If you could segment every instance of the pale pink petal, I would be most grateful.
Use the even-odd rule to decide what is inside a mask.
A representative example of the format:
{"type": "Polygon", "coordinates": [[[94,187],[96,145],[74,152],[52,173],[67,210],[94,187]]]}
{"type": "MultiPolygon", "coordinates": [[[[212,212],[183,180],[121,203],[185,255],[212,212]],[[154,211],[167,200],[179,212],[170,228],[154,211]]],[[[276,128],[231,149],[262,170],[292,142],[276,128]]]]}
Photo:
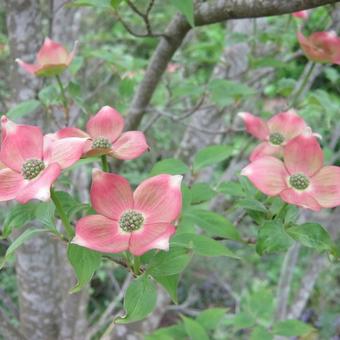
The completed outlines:
{"type": "Polygon", "coordinates": [[[18,125],[3,116],[1,120],[3,133],[5,133],[5,137],[2,143],[0,154],[0,160],[10,168],[20,173],[23,164],[26,160],[33,159],[42,159],[43,140],[43,136],[41,131],[38,127],[26,125],[18,125]]]}
{"type": "Polygon", "coordinates": [[[309,14],[308,10],[303,10],[301,11],[300,11],[292,13],[292,17],[293,16],[297,18],[305,20],[308,19],[309,15],[309,14]]]}
{"type": "Polygon", "coordinates": [[[291,110],[286,112],[282,112],[275,115],[267,122],[270,132],[271,133],[280,133],[285,139],[286,142],[302,133],[305,129],[307,127],[305,122],[295,111],[291,110]]]}
{"type": "Polygon", "coordinates": [[[113,108],[108,106],[104,106],[96,115],[90,118],[87,124],[87,131],[93,139],[100,137],[105,138],[112,142],[114,142],[121,134],[123,130],[124,126],[124,121],[120,113],[113,108]]]}
{"type": "Polygon", "coordinates": [[[0,170],[0,201],[7,201],[15,198],[17,192],[21,190],[21,189],[24,184],[24,180],[21,174],[15,172],[8,168],[4,168],[0,170]]]}
{"type": "Polygon", "coordinates": [[[262,119],[251,114],[246,112],[242,112],[238,114],[243,120],[246,127],[247,132],[254,136],[256,138],[261,140],[265,140],[268,138],[269,134],[269,130],[267,125],[265,121],[262,120],[262,119]]]}
{"type": "Polygon", "coordinates": [[[169,239],[176,231],[175,227],[171,224],[165,223],[158,223],[156,224],[145,224],[140,230],[132,232],[129,244],[129,250],[134,256],[139,256],[152,249],[156,249],[169,250],[169,239]]]}
{"type": "Polygon", "coordinates": [[[256,159],[260,157],[267,156],[273,156],[281,158],[283,155],[283,147],[279,145],[276,146],[266,141],[261,143],[257,146],[255,148],[252,152],[250,156],[250,161],[254,161],[256,159]]]}
{"type": "Polygon", "coordinates": [[[77,128],[70,127],[66,127],[59,130],[55,133],[57,139],[69,138],[70,137],[89,138],[89,135],[85,132],[77,128]]]}
{"type": "Polygon", "coordinates": [[[24,62],[20,59],[16,59],[16,61],[21,68],[25,70],[25,71],[34,75],[38,70],[39,70],[40,66],[35,64],[29,64],[24,62]]]}
{"type": "Polygon", "coordinates": [[[310,176],[314,175],[323,165],[323,153],[319,144],[317,138],[310,133],[306,133],[295,138],[290,141],[286,146],[284,150],[284,162],[288,171],[292,175],[297,173],[301,173],[310,176]]]}
{"type": "Polygon", "coordinates": [[[134,208],[142,212],[145,217],[145,223],[149,224],[162,222],[167,223],[173,222],[178,218],[181,211],[182,203],[181,182],[182,176],[178,175],[174,176],[164,174],[152,177],[144,181],[138,186],[133,195],[135,204],[134,208]]]}
{"type": "Polygon", "coordinates": [[[54,163],[58,163],[62,169],[69,167],[78,161],[81,157],[83,153],[83,150],[87,140],[86,138],[80,138],[72,137],[70,138],[66,138],[54,141],[55,142],[50,143],[48,148],[44,152],[44,161],[48,164],[54,163]]]}
{"type": "Polygon", "coordinates": [[[106,173],[98,169],[94,169],[93,171],[91,191],[90,195],[93,208],[99,213],[114,220],[118,220],[123,212],[130,209],[133,209],[133,194],[129,182],[123,177],[116,174],[106,173]]]}
{"type": "Polygon", "coordinates": [[[50,199],[50,189],[52,185],[61,173],[61,167],[55,163],[50,165],[45,169],[44,169],[40,175],[32,180],[25,180],[25,184],[16,196],[16,200],[23,204],[27,203],[30,199],[37,199],[42,201],[46,201],[50,199]]]}
{"type": "Polygon", "coordinates": [[[80,219],[76,225],[76,234],[72,241],[72,243],[101,252],[110,253],[118,253],[127,250],[129,245],[130,233],[126,233],[120,229],[117,222],[101,215],[91,215],[80,219]]]}
{"type": "Polygon", "coordinates": [[[137,158],[149,149],[149,147],[147,143],[143,132],[137,131],[130,131],[124,133],[114,142],[112,146],[112,150],[111,154],[115,157],[119,159],[125,160],[129,160],[137,158]]]}
{"type": "Polygon", "coordinates": [[[306,191],[300,191],[289,188],[281,192],[280,195],[281,199],[286,202],[290,204],[296,205],[305,208],[310,209],[315,211],[319,211],[321,208],[320,204],[315,200],[310,192],[306,191]]]}
{"type": "Polygon", "coordinates": [[[75,41],[73,49],[69,55],[66,63],[68,66],[71,63],[74,57],[77,52],[78,46],[78,41],[75,41]]]}
{"type": "Polygon", "coordinates": [[[37,54],[37,63],[40,65],[54,65],[63,64],[67,65],[68,64],[69,54],[65,48],[60,44],[55,42],[48,38],[46,38],[43,45],[37,54]]]}
{"type": "Polygon", "coordinates": [[[242,170],[241,175],[247,176],[257,189],[270,196],[278,195],[282,191],[287,188],[286,180],[288,175],[283,163],[279,159],[269,156],[265,156],[261,158],[258,158],[247,166],[242,170]]]}
{"type": "Polygon", "coordinates": [[[311,193],[316,200],[322,207],[329,208],[335,207],[340,205],[340,167],[334,166],[325,166],[311,178],[311,185],[312,191],[311,193]]]}

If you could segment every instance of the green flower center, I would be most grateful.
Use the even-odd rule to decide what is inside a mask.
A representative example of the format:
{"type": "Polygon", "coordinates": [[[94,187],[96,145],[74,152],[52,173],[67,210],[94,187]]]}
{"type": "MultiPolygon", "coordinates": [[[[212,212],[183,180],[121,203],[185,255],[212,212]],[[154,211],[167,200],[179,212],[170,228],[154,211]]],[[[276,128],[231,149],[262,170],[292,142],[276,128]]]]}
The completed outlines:
{"type": "Polygon", "coordinates": [[[121,217],[119,221],[119,225],[122,230],[126,232],[132,232],[137,230],[141,228],[143,224],[144,220],[144,218],[142,214],[138,212],[131,210],[127,210],[121,217]]]}
{"type": "Polygon", "coordinates": [[[45,168],[44,162],[40,160],[36,159],[30,159],[25,162],[22,167],[22,172],[24,179],[30,180],[33,179],[39,175],[41,171],[45,168]]]}
{"type": "Polygon", "coordinates": [[[290,185],[294,188],[299,190],[303,190],[307,188],[308,187],[310,182],[308,178],[303,174],[298,173],[291,176],[290,175],[289,181],[290,185]]]}
{"type": "Polygon", "coordinates": [[[272,133],[269,138],[270,143],[274,145],[280,145],[284,142],[284,138],[282,134],[278,133],[272,133]]]}
{"type": "Polygon", "coordinates": [[[101,137],[99,137],[95,139],[92,144],[92,149],[102,148],[103,149],[111,148],[112,144],[108,139],[101,137]]]}

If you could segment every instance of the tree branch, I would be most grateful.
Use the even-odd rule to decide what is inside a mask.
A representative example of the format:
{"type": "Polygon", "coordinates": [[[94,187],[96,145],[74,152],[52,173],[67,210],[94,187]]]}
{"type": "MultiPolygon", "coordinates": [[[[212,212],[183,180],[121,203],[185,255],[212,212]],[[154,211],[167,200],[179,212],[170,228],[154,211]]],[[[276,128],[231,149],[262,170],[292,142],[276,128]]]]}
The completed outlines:
{"type": "MultiPolygon", "coordinates": [[[[213,3],[207,2],[195,5],[195,25],[201,26],[220,22],[231,19],[251,18],[268,16],[285,14],[329,4],[333,4],[339,2],[339,0],[293,0],[289,1],[275,0],[217,0],[213,3]]],[[[176,51],[180,46],[191,27],[184,16],[177,14],[170,23],[165,32],[166,37],[161,39],[151,59],[145,75],[136,92],[131,104],[126,125],[127,130],[133,130],[138,128],[144,113],[161,78],[169,62],[176,51]]]]}

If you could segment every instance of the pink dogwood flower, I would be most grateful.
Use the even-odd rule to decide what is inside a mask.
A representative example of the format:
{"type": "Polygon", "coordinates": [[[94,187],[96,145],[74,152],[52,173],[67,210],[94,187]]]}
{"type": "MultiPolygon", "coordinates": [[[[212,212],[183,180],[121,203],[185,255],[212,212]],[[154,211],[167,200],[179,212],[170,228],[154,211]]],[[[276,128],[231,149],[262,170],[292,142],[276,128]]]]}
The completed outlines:
{"type": "Polygon", "coordinates": [[[76,50],[76,43],[72,52],[70,53],[59,43],[55,42],[48,38],[46,38],[43,45],[37,54],[36,58],[36,62],[33,64],[29,64],[24,62],[20,59],[16,59],[16,62],[27,72],[37,76],[53,76],[61,74],[69,65],[72,61],[74,57],[76,50]]]}
{"type": "Polygon", "coordinates": [[[14,199],[23,204],[32,199],[37,199],[43,201],[47,201],[50,197],[50,188],[61,172],[61,170],[73,165],[76,161],[80,159],[86,139],[82,138],[69,138],[51,143],[45,143],[41,130],[37,126],[22,125],[18,125],[11,121],[6,116],[2,116],[1,120],[2,130],[2,143],[0,153],[0,201],[6,201],[14,199]]]}
{"type": "Polygon", "coordinates": [[[124,118],[113,108],[105,105],[97,114],[89,119],[86,126],[86,132],[76,128],[64,128],[58,131],[52,138],[59,139],[73,137],[90,138],[84,149],[84,156],[90,156],[101,155],[106,154],[122,160],[129,160],[137,158],[149,149],[143,132],[137,131],[130,131],[122,133],[124,126],[124,118]]]}
{"type": "Polygon", "coordinates": [[[299,11],[292,13],[292,17],[293,16],[299,19],[307,20],[309,16],[309,11],[307,10],[301,10],[303,11],[299,11]]]}
{"type": "Polygon", "coordinates": [[[253,161],[259,157],[271,155],[278,157],[282,157],[283,153],[283,147],[292,139],[302,133],[307,127],[305,122],[295,111],[291,110],[290,111],[278,113],[266,122],[260,118],[246,112],[239,113],[239,115],[243,120],[245,124],[247,132],[256,138],[262,141],[251,153],[250,160],[253,161]]]}
{"type": "Polygon", "coordinates": [[[301,47],[307,57],[311,60],[317,62],[321,62],[335,64],[340,64],[340,39],[333,30],[329,32],[316,32],[312,33],[309,37],[306,37],[300,32],[297,33],[297,37],[299,41],[301,47]]]}
{"type": "Polygon", "coordinates": [[[323,208],[332,208],[340,205],[340,166],[323,166],[323,153],[315,136],[309,131],[304,134],[297,137],[290,141],[286,146],[284,150],[284,162],[278,159],[270,156],[266,156],[258,158],[243,169],[241,174],[248,177],[255,187],[267,195],[272,196],[279,195],[284,202],[317,211],[323,208]]]}
{"type": "Polygon", "coordinates": [[[117,253],[128,250],[134,255],[139,256],[151,249],[169,250],[169,238],[176,232],[173,222],[177,220],[181,211],[182,202],[181,185],[182,176],[173,176],[164,174],[149,178],[141,183],[134,192],[125,178],[116,174],[102,172],[98,169],[94,169],[90,195],[92,205],[98,214],[84,217],[79,220],[76,225],[76,235],[71,242],[97,251],[109,253],[117,253]]]}

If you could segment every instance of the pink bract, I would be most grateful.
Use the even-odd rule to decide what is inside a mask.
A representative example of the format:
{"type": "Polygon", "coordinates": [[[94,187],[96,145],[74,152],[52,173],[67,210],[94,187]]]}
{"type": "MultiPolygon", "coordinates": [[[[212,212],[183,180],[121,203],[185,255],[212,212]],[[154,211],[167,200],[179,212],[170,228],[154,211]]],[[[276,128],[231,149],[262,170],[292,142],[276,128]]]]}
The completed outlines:
{"type": "Polygon", "coordinates": [[[300,11],[292,13],[292,17],[293,16],[300,19],[307,20],[309,16],[309,11],[307,10],[304,10],[300,11]]]}
{"type": "Polygon", "coordinates": [[[34,75],[39,76],[53,76],[61,74],[69,65],[72,61],[74,57],[76,50],[76,43],[71,54],[59,43],[55,42],[48,38],[46,38],[43,45],[37,54],[35,64],[29,64],[24,62],[20,59],[16,59],[16,62],[26,71],[34,75]]]}
{"type": "Polygon", "coordinates": [[[60,130],[49,138],[60,139],[74,137],[87,137],[89,140],[84,149],[84,156],[93,156],[106,154],[122,160],[129,160],[134,159],[140,156],[149,149],[143,132],[135,131],[122,132],[124,127],[124,120],[120,113],[110,106],[104,106],[92,117],[88,120],[86,127],[86,132],[76,128],[65,128],[60,130]]]}
{"type": "Polygon", "coordinates": [[[315,136],[310,132],[306,133],[295,138],[288,143],[284,150],[284,162],[271,156],[266,156],[257,159],[242,170],[241,174],[248,177],[255,187],[267,195],[272,196],[279,195],[285,202],[316,211],[318,211],[322,208],[332,208],[340,205],[340,166],[323,166],[323,153],[315,136]]]}
{"type": "Polygon", "coordinates": [[[239,113],[239,116],[243,119],[247,132],[256,138],[262,141],[253,151],[250,157],[251,162],[260,157],[267,156],[271,156],[282,157],[284,147],[290,140],[303,133],[307,126],[303,119],[293,110],[290,111],[278,113],[266,122],[260,118],[246,112],[239,113]]]}
{"type": "Polygon", "coordinates": [[[309,37],[306,37],[300,32],[297,33],[297,37],[299,41],[301,47],[307,57],[311,60],[317,62],[321,62],[335,64],[340,64],[340,39],[333,30],[329,32],[316,32],[312,33],[309,37]]]}
{"type": "Polygon", "coordinates": [[[182,176],[174,176],[163,174],[144,180],[133,193],[128,181],[124,177],[111,173],[106,173],[94,168],[91,191],[91,204],[98,214],[87,216],[79,220],[76,225],[76,235],[72,242],[79,245],[101,252],[116,253],[129,250],[133,255],[139,256],[151,249],[157,249],[168,250],[170,237],[175,233],[174,223],[180,215],[182,204],[181,184],[182,176]]]}
{"type": "Polygon", "coordinates": [[[2,143],[0,153],[1,166],[0,169],[0,201],[4,201],[15,199],[21,203],[25,203],[32,199],[36,199],[44,201],[50,199],[50,188],[61,172],[61,170],[70,166],[80,159],[86,140],[85,138],[69,138],[62,140],[53,142],[45,143],[43,135],[41,131],[38,127],[26,125],[18,125],[11,121],[5,116],[1,117],[2,133],[2,143]]]}

